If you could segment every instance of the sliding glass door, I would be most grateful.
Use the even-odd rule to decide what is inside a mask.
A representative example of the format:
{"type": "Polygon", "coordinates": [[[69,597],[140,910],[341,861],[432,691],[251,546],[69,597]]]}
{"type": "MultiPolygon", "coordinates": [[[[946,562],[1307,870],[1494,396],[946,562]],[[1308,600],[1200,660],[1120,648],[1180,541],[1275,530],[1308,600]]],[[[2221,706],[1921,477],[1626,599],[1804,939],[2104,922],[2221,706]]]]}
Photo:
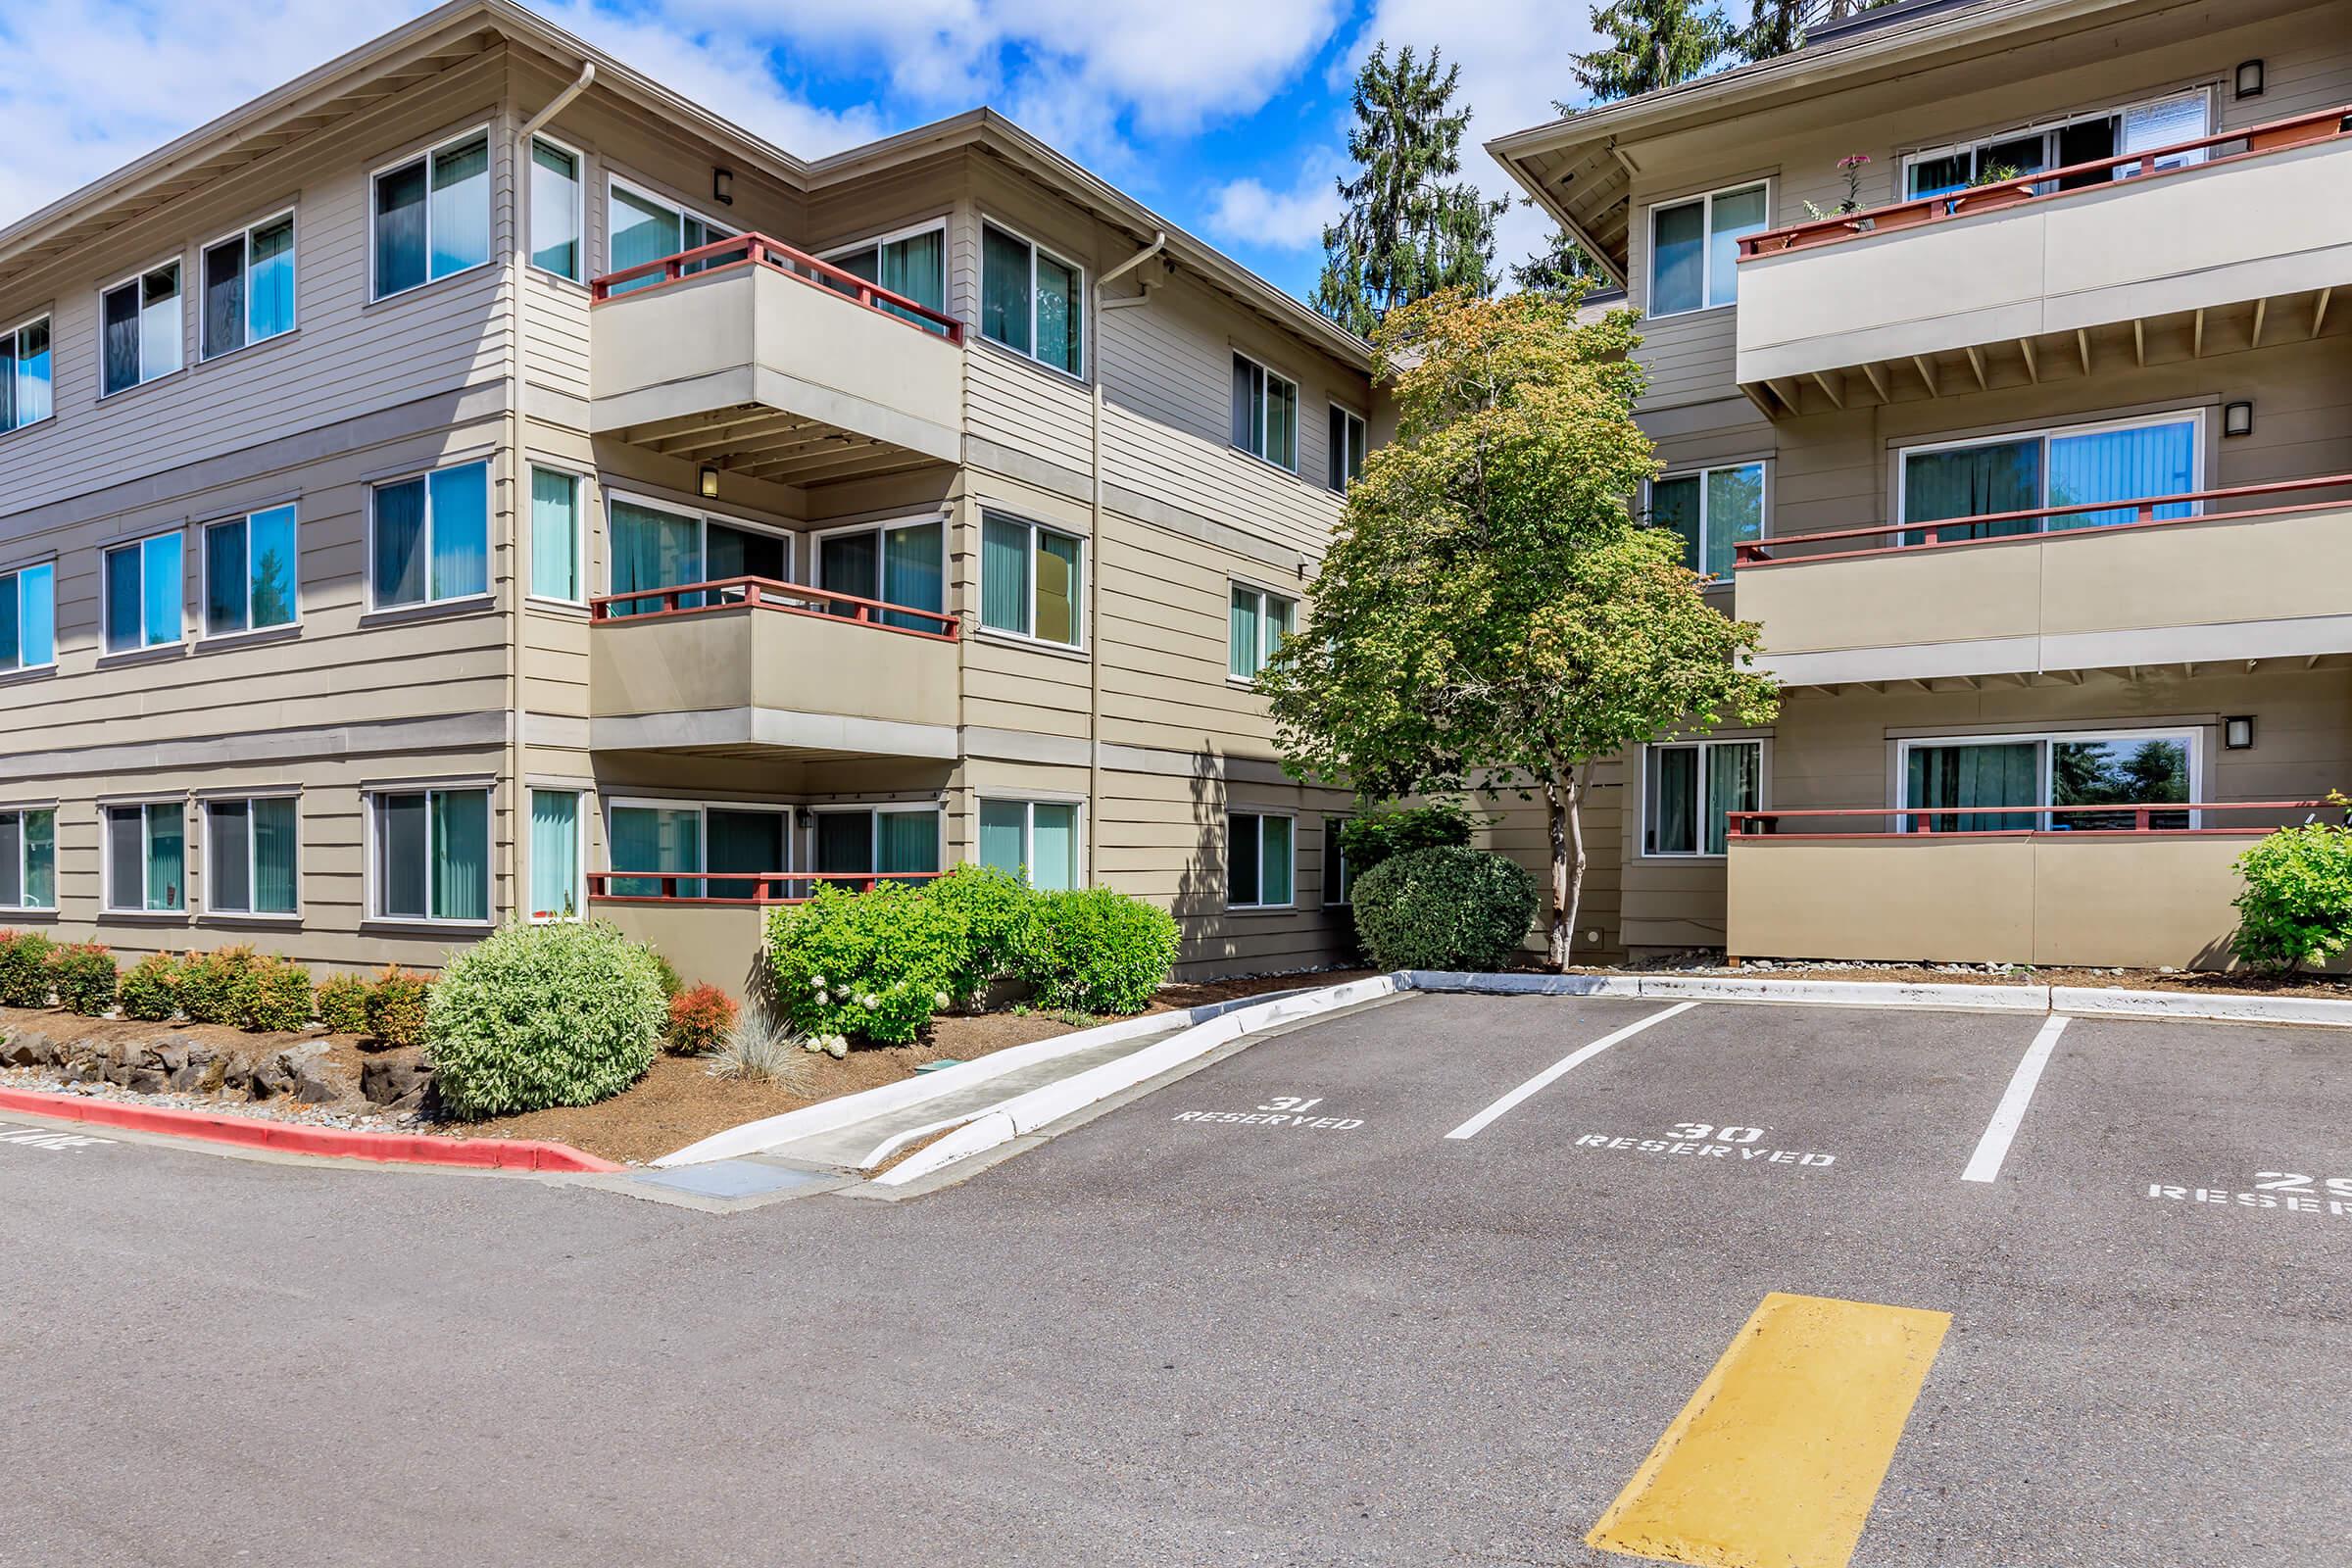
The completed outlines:
{"type": "MultiPolygon", "coordinates": [[[[2050,516],[2032,515],[2035,508],[2131,502],[2196,491],[2200,483],[2199,419],[2194,414],[2133,423],[2033,432],[1990,440],[1910,450],[1902,454],[1902,521],[1911,525],[2003,514],[2025,514],[2005,520],[1937,529],[1939,541],[2106,526],[2139,520],[2135,506],[2050,516]]],[[[2194,503],[2175,502],[2152,509],[2157,520],[2192,515],[2194,503]]],[[[1925,531],[1913,526],[1903,535],[1907,544],[1925,543],[1925,531]]]]}
{"type": "MultiPolygon", "coordinates": [[[[2193,801],[2196,742],[2191,732],[2077,734],[1903,743],[1904,807],[1902,831],[1937,833],[2010,831],[2126,831],[2137,826],[2135,810],[1993,810],[1997,808],[2142,807],[2193,801]]],[[[2193,826],[2192,811],[2151,811],[2148,828],[2177,831],[2193,826]]]]}
{"type": "MultiPolygon", "coordinates": [[[[849,596],[935,612],[944,611],[944,527],[938,520],[830,534],[817,542],[818,586],[849,596]]],[[[937,631],[938,623],[929,617],[887,612],[878,616],[884,623],[907,629],[937,631]]],[[[859,607],[845,603],[831,606],[832,613],[857,616],[859,607]]]]}

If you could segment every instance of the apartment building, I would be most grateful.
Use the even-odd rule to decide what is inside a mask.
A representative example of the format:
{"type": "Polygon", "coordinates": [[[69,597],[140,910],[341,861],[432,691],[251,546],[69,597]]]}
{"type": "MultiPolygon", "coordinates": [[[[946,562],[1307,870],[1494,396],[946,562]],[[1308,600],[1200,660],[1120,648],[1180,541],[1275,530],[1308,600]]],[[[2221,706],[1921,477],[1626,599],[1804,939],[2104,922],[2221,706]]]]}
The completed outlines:
{"type": "Polygon", "coordinates": [[[1379,422],[1365,345],[985,110],[814,162],[770,145],[504,0],[457,0],[0,232],[0,920],[135,953],[245,941],[320,965],[426,964],[504,920],[608,915],[658,943],[685,973],[744,988],[766,906],[829,876],[918,875],[973,859],[1016,868],[1044,888],[1103,883],[1173,907],[1189,973],[1302,967],[1345,951],[1345,875],[1327,846],[1347,797],[1287,782],[1251,676],[1284,632],[1305,623],[1302,591],[1379,422]]]}
{"type": "Polygon", "coordinates": [[[2352,7],[2302,0],[1901,0],[1815,29],[1803,50],[1501,137],[1489,148],[1615,278],[1642,316],[1649,392],[1639,413],[1666,467],[1642,501],[1652,523],[1678,530],[1721,608],[1763,625],[1763,662],[1787,686],[1783,713],[1769,729],[1695,735],[1621,760],[1602,909],[1633,953],[1722,947],[1735,956],[2190,966],[2227,962],[2235,857],[2263,830],[2313,815],[2307,803],[2352,785],[2352,7]]]}

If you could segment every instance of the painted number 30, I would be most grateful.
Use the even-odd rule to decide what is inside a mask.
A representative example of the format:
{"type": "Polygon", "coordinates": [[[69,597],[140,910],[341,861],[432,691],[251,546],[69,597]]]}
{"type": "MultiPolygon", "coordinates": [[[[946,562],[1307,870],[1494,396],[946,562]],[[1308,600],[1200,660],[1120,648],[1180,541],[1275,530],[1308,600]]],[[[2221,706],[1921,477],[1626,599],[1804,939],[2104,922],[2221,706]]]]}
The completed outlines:
{"type": "Polygon", "coordinates": [[[1715,1127],[1708,1124],[1685,1123],[1674,1125],[1673,1134],[1676,1139],[1693,1141],[1713,1141],[1735,1145],[1748,1145],[1759,1141],[1764,1135],[1764,1129],[1752,1127],[1727,1126],[1715,1127]]]}
{"type": "MultiPolygon", "coordinates": [[[[2257,1190],[2308,1194],[2315,1193],[2314,1178],[2308,1175],[2276,1171],[2261,1171],[2256,1173],[2255,1186],[2257,1190]]],[[[2335,1197],[2352,1198],[2352,1177],[2335,1177],[2325,1180],[2325,1190],[2335,1197]]]]}

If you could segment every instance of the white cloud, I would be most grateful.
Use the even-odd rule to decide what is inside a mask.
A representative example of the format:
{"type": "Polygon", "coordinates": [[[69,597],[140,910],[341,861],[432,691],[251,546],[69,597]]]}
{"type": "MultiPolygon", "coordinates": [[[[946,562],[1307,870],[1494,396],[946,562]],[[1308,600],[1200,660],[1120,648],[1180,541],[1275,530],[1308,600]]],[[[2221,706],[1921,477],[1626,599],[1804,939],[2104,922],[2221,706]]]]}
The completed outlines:
{"type": "Polygon", "coordinates": [[[1296,184],[1288,190],[1273,190],[1253,176],[1228,182],[1216,190],[1204,220],[1209,233],[1227,242],[1289,251],[1311,251],[1320,247],[1323,228],[1337,220],[1344,209],[1335,184],[1344,161],[1335,148],[1311,159],[1296,184]]]}

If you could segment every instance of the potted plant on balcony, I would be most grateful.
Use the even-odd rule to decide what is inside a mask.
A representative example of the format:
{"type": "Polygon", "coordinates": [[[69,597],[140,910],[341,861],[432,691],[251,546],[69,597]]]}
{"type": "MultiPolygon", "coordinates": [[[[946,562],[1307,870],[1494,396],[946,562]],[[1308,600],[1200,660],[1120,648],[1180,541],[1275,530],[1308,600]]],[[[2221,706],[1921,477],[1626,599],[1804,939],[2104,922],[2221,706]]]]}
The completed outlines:
{"type": "Polygon", "coordinates": [[[2022,172],[2013,166],[1999,165],[1981,171],[1967,190],[1951,199],[1951,211],[1955,214],[1997,210],[2023,202],[2039,193],[2037,183],[2024,177],[2022,172]]]}

